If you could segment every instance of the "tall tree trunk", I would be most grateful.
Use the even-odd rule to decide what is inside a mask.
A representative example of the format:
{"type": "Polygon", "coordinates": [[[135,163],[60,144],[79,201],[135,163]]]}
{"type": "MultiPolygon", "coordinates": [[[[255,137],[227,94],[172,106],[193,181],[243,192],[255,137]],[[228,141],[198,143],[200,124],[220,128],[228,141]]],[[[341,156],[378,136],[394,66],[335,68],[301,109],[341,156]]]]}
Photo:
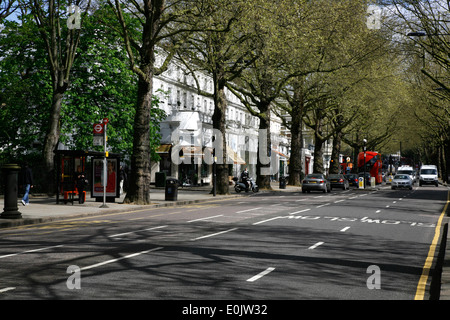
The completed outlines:
{"type": "Polygon", "coordinates": [[[129,189],[123,203],[131,203],[143,205],[150,204],[150,188],[151,176],[150,157],[151,153],[150,144],[150,120],[153,82],[152,65],[149,64],[141,66],[141,70],[147,75],[147,78],[139,77],[138,86],[138,92],[136,110],[134,122],[133,151],[131,159],[131,170],[129,182],[129,189]]]}
{"type": "Polygon", "coordinates": [[[213,128],[219,130],[221,133],[221,140],[218,144],[222,152],[222,159],[217,159],[216,170],[217,170],[216,175],[216,194],[229,194],[228,172],[227,155],[226,148],[227,144],[226,139],[226,114],[227,102],[225,94],[225,82],[223,77],[220,72],[214,74],[214,78],[215,88],[214,97],[215,109],[212,118],[213,124],[213,128]]]}
{"type": "Polygon", "coordinates": [[[315,143],[314,156],[313,173],[321,173],[325,174],[324,170],[323,155],[323,151],[322,149],[323,145],[323,141],[319,139],[316,139],[315,143]]]}
{"type": "Polygon", "coordinates": [[[323,146],[324,140],[322,137],[322,121],[321,119],[317,122],[314,133],[315,143],[314,156],[313,173],[321,173],[325,174],[324,170],[323,155],[323,146]]]}
{"type": "Polygon", "coordinates": [[[261,102],[257,106],[260,112],[258,116],[259,120],[259,129],[264,131],[264,133],[261,138],[261,130],[258,137],[261,139],[265,139],[265,141],[260,140],[258,144],[258,150],[256,170],[257,172],[257,178],[256,183],[260,189],[271,190],[270,180],[271,176],[270,173],[271,165],[271,143],[270,120],[270,103],[261,102]],[[266,145],[261,146],[261,142],[265,142],[266,145]]]}
{"type": "Polygon", "coordinates": [[[333,142],[331,158],[329,173],[337,174],[340,171],[339,156],[341,148],[342,138],[342,132],[338,131],[333,138],[333,142]]]}
{"type": "Polygon", "coordinates": [[[44,144],[43,155],[44,160],[45,168],[44,178],[46,182],[46,191],[49,195],[53,195],[56,191],[55,187],[56,183],[55,167],[54,160],[54,151],[58,144],[60,136],[60,121],[62,101],[64,93],[67,87],[63,86],[54,85],[52,101],[51,112],[51,116],[49,120],[49,125],[44,144]]]}
{"type": "Polygon", "coordinates": [[[302,123],[302,116],[296,113],[292,113],[291,132],[291,153],[289,165],[289,185],[299,186],[301,184],[302,168],[302,152],[303,146],[302,123]]]}
{"type": "MultiPolygon", "coordinates": [[[[122,28],[125,45],[130,61],[131,69],[139,76],[138,85],[136,112],[134,122],[133,149],[131,157],[131,172],[129,182],[129,189],[123,202],[144,205],[150,204],[150,172],[151,168],[150,161],[151,156],[150,139],[150,119],[152,103],[153,77],[155,73],[155,38],[160,26],[162,12],[165,6],[165,0],[147,0],[140,2],[136,9],[142,10],[142,32],[141,45],[138,49],[139,53],[139,60],[135,59],[130,38],[130,32],[123,16],[121,5],[119,0],[115,0],[115,7],[118,18],[122,28]],[[139,61],[139,67],[136,66],[136,61],[139,61]]],[[[133,5],[138,5],[134,1],[133,5]]]]}
{"type": "Polygon", "coordinates": [[[303,130],[302,132],[303,122],[304,102],[302,88],[302,81],[294,81],[293,84],[294,89],[293,98],[292,102],[290,104],[292,109],[291,113],[291,154],[289,164],[289,185],[300,186],[302,177],[302,159],[303,139],[303,130]]]}

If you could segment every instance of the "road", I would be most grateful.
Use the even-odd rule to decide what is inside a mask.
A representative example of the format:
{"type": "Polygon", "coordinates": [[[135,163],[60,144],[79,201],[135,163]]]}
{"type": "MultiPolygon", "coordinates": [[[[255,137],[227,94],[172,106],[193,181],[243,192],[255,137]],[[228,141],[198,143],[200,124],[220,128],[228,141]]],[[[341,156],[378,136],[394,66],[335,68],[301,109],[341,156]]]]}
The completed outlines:
{"type": "Polygon", "coordinates": [[[412,190],[391,190],[385,187],[377,191],[334,191],[328,194],[316,193],[263,192],[247,197],[213,201],[177,207],[167,207],[102,215],[0,230],[0,299],[164,299],[213,300],[218,299],[237,300],[368,299],[414,299],[419,287],[419,282],[449,191],[443,187],[416,187],[412,190]]]}

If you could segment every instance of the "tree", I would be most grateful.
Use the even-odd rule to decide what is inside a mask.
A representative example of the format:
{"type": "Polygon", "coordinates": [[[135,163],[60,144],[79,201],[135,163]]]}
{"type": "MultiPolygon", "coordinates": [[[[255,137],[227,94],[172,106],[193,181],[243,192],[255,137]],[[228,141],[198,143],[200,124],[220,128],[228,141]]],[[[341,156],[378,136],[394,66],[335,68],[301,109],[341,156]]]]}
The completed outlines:
{"type": "Polygon", "coordinates": [[[245,21],[246,31],[250,36],[246,40],[245,45],[251,49],[251,62],[244,70],[239,78],[233,83],[228,83],[227,87],[237,96],[251,114],[259,119],[260,138],[258,142],[257,165],[257,178],[256,182],[261,189],[271,189],[270,183],[271,167],[272,141],[270,126],[272,114],[272,106],[281,95],[281,91],[293,76],[288,69],[289,64],[292,60],[288,58],[286,46],[291,40],[292,33],[285,32],[290,24],[285,17],[298,12],[296,9],[301,8],[305,2],[280,1],[275,9],[272,2],[263,0],[256,0],[251,2],[246,10],[245,21]]]}
{"type": "Polygon", "coordinates": [[[61,110],[63,98],[70,84],[71,69],[75,59],[80,39],[82,20],[86,15],[90,7],[91,1],[75,0],[61,1],[49,0],[45,5],[42,1],[36,0],[23,0],[22,5],[22,11],[29,10],[34,17],[40,35],[46,47],[47,55],[48,69],[51,77],[52,97],[50,115],[48,122],[47,131],[44,143],[43,154],[45,166],[46,179],[48,183],[50,193],[54,193],[54,151],[58,143],[60,136],[60,126],[61,110]],[[76,10],[84,10],[82,14],[76,10]]]}
{"type": "Polygon", "coordinates": [[[137,93],[137,101],[135,107],[133,151],[131,157],[131,173],[129,179],[129,190],[124,201],[125,203],[150,204],[150,132],[153,86],[153,76],[160,74],[166,70],[169,63],[178,49],[185,40],[180,34],[187,34],[197,27],[199,15],[203,12],[202,1],[175,1],[155,0],[131,1],[107,0],[109,7],[114,11],[119,25],[118,29],[124,41],[124,47],[128,55],[130,69],[138,75],[137,93]],[[155,65],[155,56],[156,50],[163,50],[167,52],[165,60],[160,67],[155,65]]]}
{"type": "Polygon", "coordinates": [[[413,51],[405,39],[407,51],[416,53],[416,57],[421,57],[422,63],[421,72],[429,82],[417,76],[415,84],[424,90],[426,101],[423,107],[432,115],[431,119],[418,110],[421,117],[417,118],[429,131],[423,135],[424,142],[428,147],[424,149],[429,151],[429,145],[433,145],[439,155],[435,161],[439,164],[440,170],[443,174],[443,180],[447,182],[450,170],[450,162],[446,161],[450,153],[450,139],[448,133],[450,129],[450,114],[448,110],[448,103],[450,99],[450,59],[448,53],[450,49],[450,38],[449,15],[450,5],[449,1],[428,0],[419,2],[407,0],[408,1],[394,1],[395,7],[395,13],[401,26],[396,29],[400,34],[406,34],[413,43],[413,51]],[[406,26],[408,30],[404,31],[406,26]]]}
{"type": "Polygon", "coordinates": [[[17,2],[14,0],[0,0],[0,22],[1,24],[4,20],[6,18],[11,14],[17,9],[17,2]]]}
{"type": "Polygon", "coordinates": [[[289,184],[299,185],[301,176],[303,139],[302,134],[303,124],[309,124],[314,131],[315,139],[315,170],[322,172],[322,144],[333,136],[340,137],[341,133],[336,134],[334,128],[340,131],[345,123],[337,109],[346,86],[337,75],[344,69],[349,69],[358,65],[369,58],[372,52],[376,51],[376,46],[370,45],[375,37],[367,31],[364,18],[366,11],[365,3],[350,1],[342,1],[330,3],[325,1],[297,3],[295,1],[288,6],[296,10],[289,10],[282,17],[280,26],[288,36],[283,39],[285,43],[278,43],[279,55],[289,62],[288,72],[292,76],[283,91],[283,101],[278,106],[288,117],[281,117],[286,125],[291,131],[291,158],[289,166],[289,184]]]}
{"type": "Polygon", "coordinates": [[[0,133],[1,161],[16,161],[30,156],[42,158],[41,144],[50,115],[49,107],[51,103],[51,95],[50,76],[46,63],[46,52],[44,44],[39,35],[31,16],[22,15],[19,23],[15,21],[6,21],[0,35],[0,54],[2,58],[0,62],[0,85],[1,89],[0,98],[0,122],[9,124],[1,126],[0,133]]]}
{"type": "MultiPolygon", "coordinates": [[[[80,150],[97,149],[102,152],[104,147],[92,147],[92,125],[105,117],[109,119],[108,128],[108,147],[110,151],[127,155],[132,154],[133,129],[133,123],[137,90],[137,75],[129,69],[127,54],[122,48],[122,40],[120,35],[106,26],[106,21],[113,19],[110,9],[100,7],[85,18],[82,35],[83,39],[79,46],[80,52],[72,68],[73,80],[63,102],[61,122],[61,141],[68,146],[80,150]]],[[[164,111],[157,107],[159,103],[159,96],[155,94],[152,98],[153,107],[151,111],[151,126],[152,130],[150,134],[152,160],[158,160],[155,150],[159,143],[158,124],[165,116],[164,111]]]]}
{"type": "Polygon", "coordinates": [[[221,158],[217,164],[217,194],[229,194],[226,128],[226,110],[228,106],[225,91],[226,86],[240,76],[243,70],[253,61],[251,55],[251,47],[246,46],[247,39],[252,36],[247,33],[241,20],[248,5],[248,1],[238,1],[208,0],[207,3],[210,10],[203,24],[204,29],[194,33],[187,42],[179,56],[196,80],[198,90],[203,95],[212,97],[214,101],[213,128],[221,132],[220,137],[216,136],[215,145],[220,147],[220,151],[221,158]],[[205,71],[212,75],[214,89],[212,95],[204,91],[195,76],[197,70],[205,71]]]}

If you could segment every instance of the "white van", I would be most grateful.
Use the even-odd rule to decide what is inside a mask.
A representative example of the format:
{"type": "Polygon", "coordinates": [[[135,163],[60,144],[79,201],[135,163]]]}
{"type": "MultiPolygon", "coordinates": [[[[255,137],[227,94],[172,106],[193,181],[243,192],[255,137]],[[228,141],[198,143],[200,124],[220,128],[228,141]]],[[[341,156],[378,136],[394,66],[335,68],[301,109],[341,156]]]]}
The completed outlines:
{"type": "Polygon", "coordinates": [[[415,181],[416,183],[415,170],[410,166],[402,166],[397,169],[397,173],[395,174],[404,174],[409,175],[414,185],[415,181]]]}
{"type": "Polygon", "coordinates": [[[419,186],[421,186],[424,184],[434,184],[437,188],[438,186],[438,176],[437,167],[434,165],[423,165],[420,169],[419,176],[420,174],[419,181],[419,186]]]}

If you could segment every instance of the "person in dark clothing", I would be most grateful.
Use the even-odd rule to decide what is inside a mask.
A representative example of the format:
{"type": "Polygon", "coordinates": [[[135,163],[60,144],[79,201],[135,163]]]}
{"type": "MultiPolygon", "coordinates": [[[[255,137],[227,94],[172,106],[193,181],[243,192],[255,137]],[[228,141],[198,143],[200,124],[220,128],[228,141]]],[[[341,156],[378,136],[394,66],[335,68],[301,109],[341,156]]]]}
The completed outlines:
{"type": "Polygon", "coordinates": [[[83,171],[81,166],[78,166],[77,171],[75,175],[76,186],[78,191],[79,197],[79,203],[82,204],[83,204],[85,199],[84,196],[84,189],[86,180],[86,176],[84,172],[83,171]]]}
{"type": "Polygon", "coordinates": [[[24,206],[29,205],[29,193],[31,188],[33,188],[33,178],[32,171],[27,162],[23,166],[22,171],[22,183],[25,188],[24,196],[23,197],[21,201],[24,206]]]}
{"type": "Polygon", "coordinates": [[[246,167],[243,172],[241,174],[241,182],[245,184],[247,190],[250,186],[250,185],[248,181],[249,177],[249,173],[246,167]]]}

